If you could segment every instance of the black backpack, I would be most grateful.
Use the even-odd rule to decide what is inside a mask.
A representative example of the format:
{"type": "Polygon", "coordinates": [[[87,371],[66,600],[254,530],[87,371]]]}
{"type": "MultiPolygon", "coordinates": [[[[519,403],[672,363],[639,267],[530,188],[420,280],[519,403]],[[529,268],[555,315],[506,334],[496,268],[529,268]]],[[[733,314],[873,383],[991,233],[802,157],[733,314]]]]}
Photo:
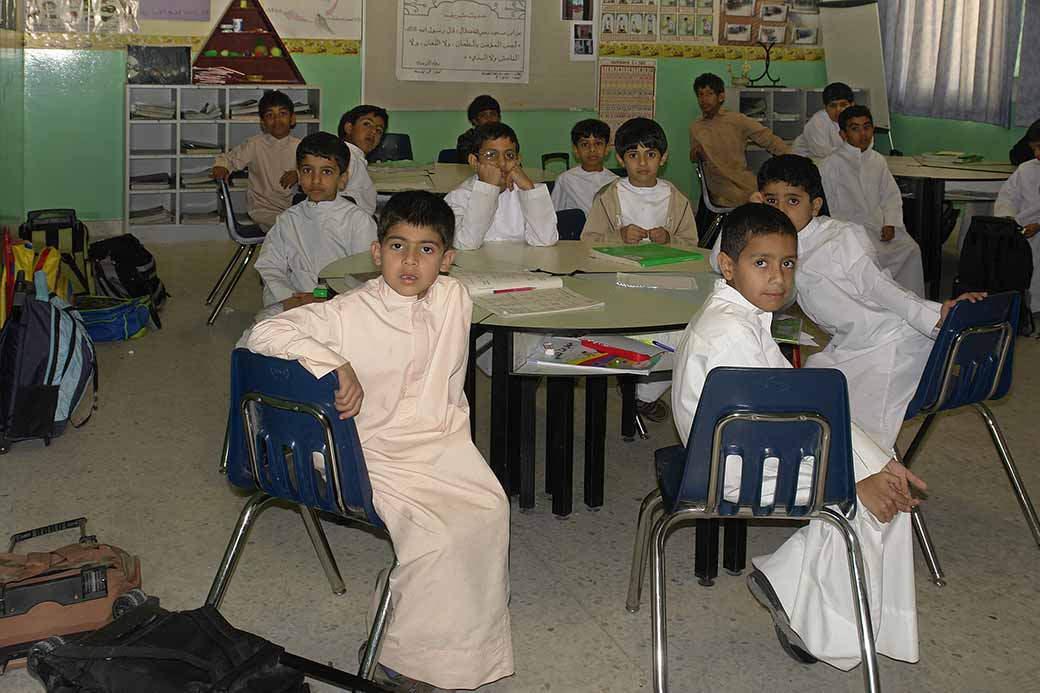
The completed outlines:
{"type": "Polygon", "coordinates": [[[131,234],[124,234],[92,243],[89,248],[89,255],[93,268],[99,294],[122,299],[149,297],[151,304],[150,309],[153,321],[157,328],[161,329],[158,311],[162,309],[168,296],[164,285],[157,275],[155,257],[131,234]]]}
{"type": "Polygon", "coordinates": [[[1034,328],[1029,303],[1029,291],[1034,269],[1031,246],[1022,233],[1021,227],[1012,219],[1001,217],[974,216],[959,258],[958,274],[954,281],[954,297],[966,291],[983,291],[993,293],[1008,291],[1018,291],[1022,296],[1019,334],[1031,334],[1034,328]]]}

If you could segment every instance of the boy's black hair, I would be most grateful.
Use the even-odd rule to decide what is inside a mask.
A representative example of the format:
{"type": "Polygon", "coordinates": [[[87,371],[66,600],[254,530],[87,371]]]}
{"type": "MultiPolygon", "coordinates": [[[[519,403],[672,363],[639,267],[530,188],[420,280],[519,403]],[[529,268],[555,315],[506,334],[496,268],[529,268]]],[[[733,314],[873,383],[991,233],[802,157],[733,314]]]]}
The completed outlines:
{"type": "Polygon", "coordinates": [[[407,191],[394,194],[384,206],[379,217],[377,228],[377,240],[382,243],[391,229],[396,225],[402,223],[414,226],[431,228],[439,234],[444,244],[445,249],[450,249],[453,243],[455,226],[455,216],[449,205],[444,201],[443,197],[427,191],[407,191]]]}
{"type": "Polygon", "coordinates": [[[574,125],[570,133],[572,144],[577,145],[582,138],[592,138],[601,139],[606,143],[610,141],[610,128],[608,124],[598,119],[586,119],[580,121],[574,125]]]}
{"type": "Polygon", "coordinates": [[[511,127],[501,122],[490,122],[474,128],[467,133],[466,144],[466,155],[472,154],[477,155],[485,142],[506,137],[515,145],[517,153],[521,150],[516,133],[511,127]]]}
{"type": "Polygon", "coordinates": [[[635,149],[640,145],[648,149],[655,149],[663,155],[667,150],[667,138],[664,131],[656,121],[647,118],[637,117],[627,121],[620,126],[615,135],[615,149],[619,157],[623,157],[626,152],[635,149]]]}
{"type": "Polygon", "coordinates": [[[816,198],[825,199],[821,175],[816,165],[810,158],[792,154],[785,154],[768,159],[762,164],[757,175],[758,190],[761,192],[768,183],[779,181],[793,187],[800,188],[808,194],[811,200],[816,198]]]}
{"type": "Polygon", "coordinates": [[[1037,120],[1029,126],[1025,134],[1024,139],[1027,144],[1040,143],[1040,120],[1037,120]]]}
{"type": "Polygon", "coordinates": [[[772,234],[781,234],[797,239],[797,230],[787,215],[777,209],[766,204],[756,203],[746,203],[736,208],[724,217],[719,250],[726,253],[735,263],[747,245],[751,237],[772,234]]]}
{"type": "Polygon", "coordinates": [[[854,95],[851,87],[844,83],[840,82],[835,82],[827,85],[824,89],[822,95],[823,104],[826,105],[838,100],[846,100],[851,103],[855,103],[854,95]]]}
{"type": "Polygon", "coordinates": [[[725,86],[721,77],[712,73],[703,73],[694,80],[693,89],[695,94],[701,89],[706,87],[711,89],[717,94],[721,94],[725,92],[725,86]]]}
{"type": "Polygon", "coordinates": [[[489,95],[481,95],[474,98],[469,105],[467,109],[467,117],[470,122],[474,124],[477,116],[480,112],[487,110],[494,110],[501,118],[501,108],[499,102],[493,97],[489,95]]]}
{"type": "Polygon", "coordinates": [[[263,94],[259,101],[258,108],[258,112],[261,119],[268,110],[277,107],[283,107],[287,109],[290,114],[294,113],[294,105],[292,100],[289,96],[282,92],[274,89],[263,94]]]}
{"type": "Polygon", "coordinates": [[[339,167],[340,176],[347,171],[350,159],[350,152],[348,147],[341,139],[330,133],[322,131],[307,135],[301,141],[296,150],[296,162],[298,167],[307,155],[315,156],[335,161],[339,167]]]}
{"type": "Polygon", "coordinates": [[[352,125],[360,118],[366,115],[375,115],[382,118],[386,127],[389,125],[389,116],[387,111],[382,107],[371,105],[359,105],[344,113],[341,117],[337,130],[338,134],[341,138],[345,138],[344,131],[344,124],[349,123],[352,125]]]}
{"type": "Polygon", "coordinates": [[[840,130],[845,131],[849,120],[858,117],[867,117],[873,126],[873,118],[871,112],[866,106],[860,105],[852,105],[839,114],[838,121],[840,130]]]}

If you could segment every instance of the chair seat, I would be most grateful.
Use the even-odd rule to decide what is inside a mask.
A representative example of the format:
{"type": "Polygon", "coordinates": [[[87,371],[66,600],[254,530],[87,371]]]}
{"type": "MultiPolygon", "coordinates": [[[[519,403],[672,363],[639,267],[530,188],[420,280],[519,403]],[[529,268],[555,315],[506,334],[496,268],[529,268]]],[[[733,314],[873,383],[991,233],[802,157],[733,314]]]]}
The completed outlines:
{"type": "Polygon", "coordinates": [[[262,242],[266,235],[266,232],[262,230],[260,226],[256,224],[243,224],[239,222],[236,226],[236,233],[246,242],[252,241],[257,243],[262,242]]]}
{"type": "Polygon", "coordinates": [[[686,449],[681,445],[675,445],[659,449],[655,453],[655,463],[658,487],[661,493],[665,508],[670,509],[675,507],[682,484],[686,458],[686,449]]]}

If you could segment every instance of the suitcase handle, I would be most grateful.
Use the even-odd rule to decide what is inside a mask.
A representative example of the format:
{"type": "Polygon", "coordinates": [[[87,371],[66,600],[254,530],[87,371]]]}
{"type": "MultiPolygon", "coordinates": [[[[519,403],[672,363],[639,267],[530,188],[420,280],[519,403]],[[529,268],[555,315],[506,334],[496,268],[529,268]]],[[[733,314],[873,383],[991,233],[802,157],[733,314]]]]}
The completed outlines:
{"type": "Polygon", "coordinates": [[[67,220],[70,225],[74,224],[76,220],[76,213],[75,209],[48,209],[31,211],[27,213],[27,223],[30,225],[42,218],[49,219],[53,218],[67,220]]]}
{"type": "Polygon", "coordinates": [[[78,527],[80,531],[80,539],[83,540],[86,536],[86,527],[87,521],[85,517],[73,519],[37,528],[16,533],[11,535],[8,553],[13,553],[17,544],[30,539],[78,527]]]}

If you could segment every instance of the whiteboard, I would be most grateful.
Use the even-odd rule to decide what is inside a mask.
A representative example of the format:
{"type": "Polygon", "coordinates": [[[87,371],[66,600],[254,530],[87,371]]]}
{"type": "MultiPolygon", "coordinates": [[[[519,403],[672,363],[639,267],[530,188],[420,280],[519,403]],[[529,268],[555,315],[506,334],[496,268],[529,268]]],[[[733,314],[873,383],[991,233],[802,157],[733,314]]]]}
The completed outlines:
{"type": "MultiPolygon", "coordinates": [[[[538,0],[531,2],[530,57],[528,84],[484,82],[432,82],[399,80],[396,75],[399,18],[397,0],[371,0],[365,3],[364,36],[362,41],[363,67],[362,97],[364,102],[378,104],[391,110],[432,111],[462,111],[476,95],[491,93],[505,110],[576,109],[593,111],[596,106],[596,61],[571,61],[569,55],[572,27],[570,22],[562,20],[560,1],[538,0]]],[[[468,0],[444,0],[441,4],[464,3],[468,0]]]]}
{"type": "Polygon", "coordinates": [[[856,87],[869,89],[871,111],[875,126],[887,129],[891,127],[877,0],[841,0],[828,2],[822,0],[819,4],[820,24],[823,41],[828,82],[840,81],[856,87]]]}

